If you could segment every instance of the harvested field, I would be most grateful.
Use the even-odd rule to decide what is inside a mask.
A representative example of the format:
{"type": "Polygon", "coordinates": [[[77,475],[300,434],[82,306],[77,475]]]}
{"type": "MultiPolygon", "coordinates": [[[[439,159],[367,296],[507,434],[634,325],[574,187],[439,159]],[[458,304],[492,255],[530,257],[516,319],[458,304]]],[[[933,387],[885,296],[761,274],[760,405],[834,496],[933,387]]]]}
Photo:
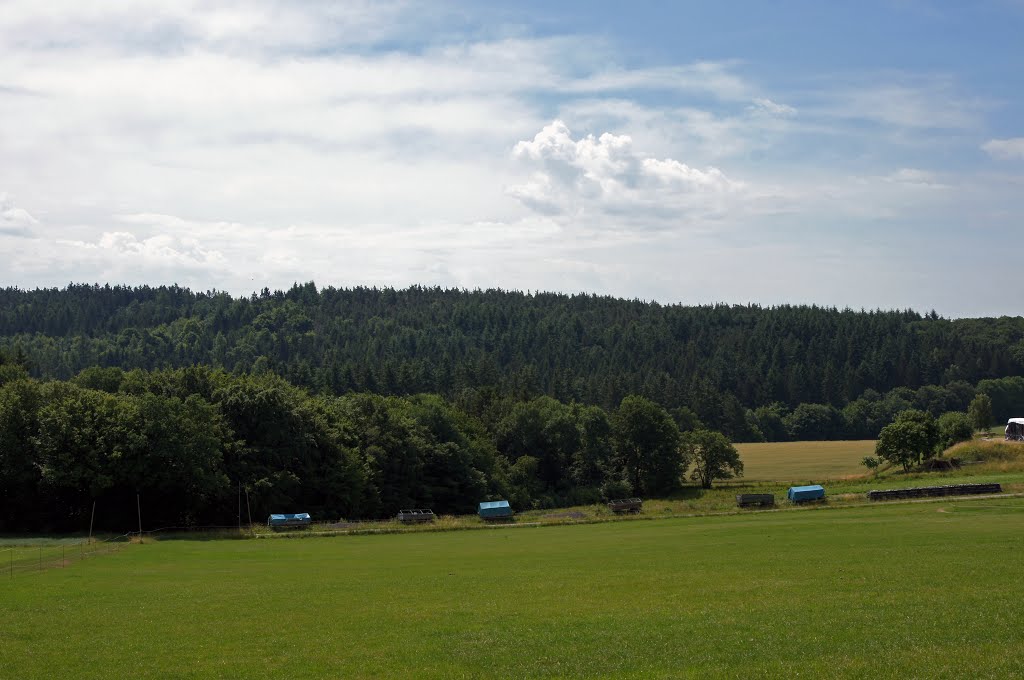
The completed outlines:
{"type": "Polygon", "coordinates": [[[861,464],[862,458],[874,454],[875,440],[859,440],[855,441],[817,441],[754,443],[741,443],[735,445],[744,464],[744,479],[754,481],[803,481],[833,479],[863,474],[867,471],[861,464]]]}

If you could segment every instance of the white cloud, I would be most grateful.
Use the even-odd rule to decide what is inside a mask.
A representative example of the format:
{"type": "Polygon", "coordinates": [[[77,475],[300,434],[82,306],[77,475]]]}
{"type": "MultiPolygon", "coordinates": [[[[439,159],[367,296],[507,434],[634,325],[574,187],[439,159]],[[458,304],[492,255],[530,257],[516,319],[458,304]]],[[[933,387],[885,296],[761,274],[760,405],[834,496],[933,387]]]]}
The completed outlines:
{"type": "Polygon", "coordinates": [[[25,209],[14,205],[7,193],[0,193],[0,234],[4,235],[26,237],[31,236],[33,228],[39,221],[25,209]]]}
{"type": "Polygon", "coordinates": [[[110,254],[114,258],[125,258],[134,264],[148,267],[193,269],[200,268],[222,267],[227,261],[220,252],[206,248],[197,239],[177,237],[167,234],[160,234],[140,240],[135,234],[128,232],[104,232],[96,242],[57,240],[60,244],[88,250],[96,250],[110,254]]]}
{"type": "MultiPolygon", "coordinates": [[[[45,3],[29,2],[7,2],[0,23],[0,42],[11,46],[66,50],[84,47],[97,47],[116,51],[146,49],[173,52],[192,45],[210,46],[223,50],[281,49],[286,48],[316,51],[328,45],[360,45],[393,36],[411,28],[409,2],[382,0],[350,0],[344,3],[311,0],[300,5],[269,0],[143,0],[126,4],[117,0],[95,0],[85,3],[68,0],[51,0],[45,3]]],[[[415,20],[428,25],[448,15],[435,5],[432,12],[421,12],[415,20]]]]}
{"type": "Polygon", "coordinates": [[[662,219],[669,218],[673,224],[693,217],[710,217],[721,213],[732,199],[739,200],[745,184],[731,179],[716,167],[698,169],[672,159],[657,159],[638,152],[629,136],[604,133],[597,137],[589,135],[575,140],[564,121],[556,120],[547,125],[530,140],[517,142],[512,155],[534,171],[528,181],[508,187],[508,193],[528,206],[546,214],[554,214],[572,218],[614,215],[617,224],[625,219],[635,222],[651,221],[651,226],[660,226],[662,219]]]}
{"type": "Polygon", "coordinates": [[[883,177],[883,181],[909,186],[921,188],[940,189],[949,188],[949,185],[942,183],[934,172],[913,168],[901,168],[895,172],[883,177]]]}
{"type": "Polygon", "coordinates": [[[766,114],[778,116],[793,116],[798,112],[794,107],[777,103],[767,98],[755,98],[752,103],[747,107],[750,112],[756,114],[766,114]]]}
{"type": "Polygon", "coordinates": [[[975,98],[965,96],[949,78],[908,78],[879,74],[873,82],[839,83],[823,91],[819,102],[811,109],[818,113],[842,119],[870,121],[876,124],[901,128],[927,130],[957,130],[978,127],[987,104],[975,98]]]}
{"type": "Polygon", "coordinates": [[[688,65],[627,70],[621,69],[605,70],[590,76],[566,83],[564,87],[569,91],[580,93],[633,91],[650,89],[654,90],[677,91],[709,94],[722,100],[741,100],[749,96],[754,88],[732,70],[732,64],[720,62],[698,62],[688,65]]]}
{"type": "Polygon", "coordinates": [[[1016,137],[1018,138],[996,139],[992,139],[983,144],[981,148],[994,158],[1001,160],[1007,160],[1024,159],[1024,137],[1016,137]]]}

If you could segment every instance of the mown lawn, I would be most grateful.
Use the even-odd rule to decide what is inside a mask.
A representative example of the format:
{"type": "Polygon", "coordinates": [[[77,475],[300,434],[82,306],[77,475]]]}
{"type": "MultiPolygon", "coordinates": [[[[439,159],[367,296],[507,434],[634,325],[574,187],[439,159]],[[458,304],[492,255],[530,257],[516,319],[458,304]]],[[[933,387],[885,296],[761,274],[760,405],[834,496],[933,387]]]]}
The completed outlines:
{"type": "Polygon", "coordinates": [[[865,456],[874,455],[875,439],[854,441],[812,441],[757,443],[740,443],[735,445],[744,464],[744,478],[748,480],[794,480],[833,479],[844,476],[865,474],[866,470],[860,463],[865,456]]]}
{"type": "Polygon", "coordinates": [[[1024,500],[1003,498],[573,526],[324,538],[154,542],[76,565],[0,582],[0,678],[96,677],[223,678],[316,677],[873,677],[1019,677],[1024,675],[1024,576],[1024,500]]]}

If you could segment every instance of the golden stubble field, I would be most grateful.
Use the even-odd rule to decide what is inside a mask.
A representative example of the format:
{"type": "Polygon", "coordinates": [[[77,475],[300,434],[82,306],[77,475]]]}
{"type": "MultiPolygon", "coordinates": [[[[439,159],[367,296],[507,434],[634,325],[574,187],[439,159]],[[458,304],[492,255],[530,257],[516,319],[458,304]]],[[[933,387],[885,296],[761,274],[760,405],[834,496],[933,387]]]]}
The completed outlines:
{"type": "Polygon", "coordinates": [[[812,441],[757,443],[741,443],[735,445],[744,464],[744,481],[769,480],[832,479],[864,474],[866,470],[861,464],[862,458],[874,454],[875,440],[858,440],[854,441],[812,441]]]}

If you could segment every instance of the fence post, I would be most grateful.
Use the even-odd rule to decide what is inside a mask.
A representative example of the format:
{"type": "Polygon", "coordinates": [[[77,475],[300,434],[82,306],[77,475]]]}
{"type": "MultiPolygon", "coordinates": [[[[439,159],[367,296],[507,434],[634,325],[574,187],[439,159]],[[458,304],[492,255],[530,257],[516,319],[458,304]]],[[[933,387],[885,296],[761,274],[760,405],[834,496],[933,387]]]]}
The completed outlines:
{"type": "Polygon", "coordinates": [[[42,545],[40,545],[39,548],[39,571],[42,571],[42,545]]]}
{"type": "Polygon", "coordinates": [[[13,564],[14,560],[13,558],[14,554],[13,547],[10,551],[10,578],[13,578],[14,565],[13,564]]]}
{"type": "Polygon", "coordinates": [[[248,490],[246,485],[245,490],[246,503],[248,520],[249,522],[250,532],[254,533],[251,517],[251,510],[249,502],[248,490]]]}
{"type": "Polygon", "coordinates": [[[61,568],[65,568],[65,547],[62,543],[62,553],[61,568]]]}
{"type": "Polygon", "coordinates": [[[93,529],[93,525],[95,513],[96,501],[94,500],[92,507],[91,517],[90,521],[89,530],[89,536],[88,540],[90,544],[91,542],[93,529]]]}

